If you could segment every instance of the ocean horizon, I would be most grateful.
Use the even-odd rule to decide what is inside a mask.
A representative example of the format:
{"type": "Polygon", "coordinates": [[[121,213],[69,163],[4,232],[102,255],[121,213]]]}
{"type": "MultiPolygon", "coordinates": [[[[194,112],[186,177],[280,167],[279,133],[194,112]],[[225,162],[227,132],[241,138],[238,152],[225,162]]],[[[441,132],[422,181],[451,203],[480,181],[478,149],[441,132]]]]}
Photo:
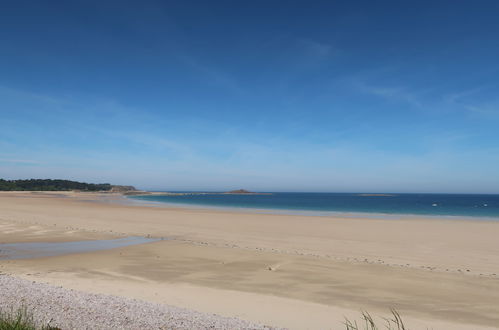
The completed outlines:
{"type": "Polygon", "coordinates": [[[455,194],[433,193],[342,193],[286,192],[265,192],[254,194],[225,194],[218,192],[176,191],[177,195],[147,195],[131,196],[132,199],[175,206],[207,207],[211,208],[258,210],[276,213],[323,215],[338,213],[361,213],[379,215],[410,215],[433,216],[446,216],[490,218],[499,221],[499,194],[455,194]]]}

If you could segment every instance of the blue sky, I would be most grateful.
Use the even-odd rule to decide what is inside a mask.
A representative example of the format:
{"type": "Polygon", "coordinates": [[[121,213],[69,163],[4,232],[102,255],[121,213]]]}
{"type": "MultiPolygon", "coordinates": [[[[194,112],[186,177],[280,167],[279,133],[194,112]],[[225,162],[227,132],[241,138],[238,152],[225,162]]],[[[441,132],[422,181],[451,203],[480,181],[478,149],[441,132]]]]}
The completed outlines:
{"type": "Polygon", "coordinates": [[[145,189],[188,190],[222,190],[240,188],[262,191],[303,191],[450,192],[499,193],[499,2],[493,1],[193,1],[14,1],[2,4],[0,22],[0,178],[59,178],[133,185],[145,189]]]}

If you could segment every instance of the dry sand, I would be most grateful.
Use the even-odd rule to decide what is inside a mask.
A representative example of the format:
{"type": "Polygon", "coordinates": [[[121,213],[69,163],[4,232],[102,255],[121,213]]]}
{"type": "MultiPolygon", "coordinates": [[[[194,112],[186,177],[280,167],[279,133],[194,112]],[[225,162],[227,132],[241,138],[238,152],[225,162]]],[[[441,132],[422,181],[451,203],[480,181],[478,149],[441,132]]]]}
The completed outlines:
{"type": "Polygon", "coordinates": [[[300,329],[342,329],[343,316],[356,317],[362,309],[384,317],[390,308],[398,309],[412,329],[482,329],[499,327],[499,222],[412,218],[384,220],[380,219],[300,216],[241,213],[225,211],[152,207],[127,204],[121,195],[81,193],[0,193],[0,243],[39,241],[62,241],[98,239],[137,235],[173,238],[164,241],[97,252],[28,260],[0,261],[0,271],[29,279],[93,293],[111,294],[240,318],[258,323],[300,329]]]}

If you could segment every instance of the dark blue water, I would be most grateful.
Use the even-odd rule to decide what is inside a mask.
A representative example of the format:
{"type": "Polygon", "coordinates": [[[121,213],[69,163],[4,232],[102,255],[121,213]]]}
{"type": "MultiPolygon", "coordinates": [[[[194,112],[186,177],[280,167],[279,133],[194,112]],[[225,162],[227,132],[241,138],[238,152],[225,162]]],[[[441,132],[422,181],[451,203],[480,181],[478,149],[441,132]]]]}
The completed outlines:
{"type": "Polygon", "coordinates": [[[215,207],[299,211],[334,212],[423,215],[447,216],[487,217],[499,218],[499,195],[439,194],[396,194],[378,195],[343,193],[273,193],[268,195],[238,194],[193,194],[160,196],[154,195],[133,196],[134,199],[172,204],[184,204],[215,207]]]}

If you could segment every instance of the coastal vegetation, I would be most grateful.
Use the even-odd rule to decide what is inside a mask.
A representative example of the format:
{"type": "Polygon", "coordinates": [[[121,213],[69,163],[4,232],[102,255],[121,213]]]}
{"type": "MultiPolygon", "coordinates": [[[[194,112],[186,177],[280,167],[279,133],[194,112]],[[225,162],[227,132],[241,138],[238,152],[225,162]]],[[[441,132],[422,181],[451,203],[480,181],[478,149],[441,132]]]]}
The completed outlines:
{"type": "MultiPolygon", "coordinates": [[[[368,312],[362,312],[361,317],[359,321],[346,319],[344,323],[346,330],[377,330],[381,329],[394,330],[408,330],[405,326],[399,313],[395,310],[391,310],[392,314],[392,318],[384,318],[385,323],[381,327],[368,312]]],[[[60,330],[59,328],[46,325],[41,327],[37,326],[32,317],[29,313],[26,308],[20,308],[17,312],[5,313],[0,311],[0,330],[60,330]]]]}
{"type": "Polygon", "coordinates": [[[102,184],[84,183],[75,181],[65,180],[40,179],[18,180],[8,180],[0,179],[0,191],[69,191],[73,190],[88,191],[109,191],[113,189],[113,185],[106,183],[102,184]]]}
{"type": "Polygon", "coordinates": [[[408,330],[405,326],[399,313],[395,310],[391,308],[392,317],[388,318],[383,318],[384,322],[383,326],[379,325],[371,315],[367,311],[362,312],[360,321],[346,319],[344,323],[346,330],[378,330],[382,329],[393,330],[408,330]]]}
{"type": "Polygon", "coordinates": [[[48,325],[40,327],[36,325],[32,317],[29,313],[26,308],[21,308],[15,312],[8,313],[0,312],[0,330],[60,330],[59,328],[48,325]]]}

